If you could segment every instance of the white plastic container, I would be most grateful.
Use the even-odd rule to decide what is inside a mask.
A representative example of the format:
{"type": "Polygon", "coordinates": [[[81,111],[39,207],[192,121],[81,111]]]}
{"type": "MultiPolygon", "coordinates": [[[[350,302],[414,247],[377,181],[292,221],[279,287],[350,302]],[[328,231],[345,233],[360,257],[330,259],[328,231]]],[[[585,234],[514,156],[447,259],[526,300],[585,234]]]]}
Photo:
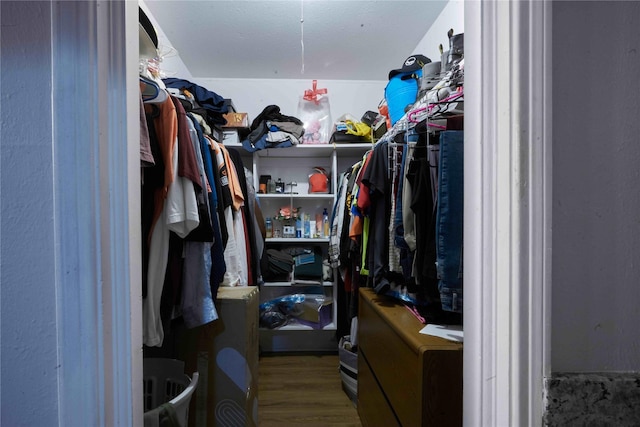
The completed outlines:
{"type": "Polygon", "coordinates": [[[346,335],[340,339],[339,346],[340,373],[342,384],[342,388],[352,401],[354,405],[357,405],[357,352],[351,351],[350,335],[346,335]]]}

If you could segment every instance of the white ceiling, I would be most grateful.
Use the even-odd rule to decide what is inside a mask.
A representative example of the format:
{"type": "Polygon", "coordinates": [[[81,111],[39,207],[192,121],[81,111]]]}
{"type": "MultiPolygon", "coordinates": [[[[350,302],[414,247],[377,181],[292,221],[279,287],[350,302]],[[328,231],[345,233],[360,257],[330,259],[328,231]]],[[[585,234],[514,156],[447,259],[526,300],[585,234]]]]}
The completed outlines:
{"type": "Polygon", "coordinates": [[[192,76],[197,78],[286,79],[351,80],[387,80],[389,70],[399,68],[420,42],[447,3],[435,0],[407,1],[389,0],[381,1],[359,0],[346,1],[334,0],[296,0],[234,1],[212,0],[185,1],[145,0],[145,4],[158,25],[176,50],[192,76]],[[301,31],[301,17],[305,17],[301,31]],[[304,40],[304,55],[301,41],[304,40]]]}

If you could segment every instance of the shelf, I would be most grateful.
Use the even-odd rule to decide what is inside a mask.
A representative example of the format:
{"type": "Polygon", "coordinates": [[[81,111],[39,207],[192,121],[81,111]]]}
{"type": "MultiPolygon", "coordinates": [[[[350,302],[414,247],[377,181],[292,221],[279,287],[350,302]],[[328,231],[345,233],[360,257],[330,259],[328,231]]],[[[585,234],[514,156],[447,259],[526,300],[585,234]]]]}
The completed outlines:
{"type": "MultiPolygon", "coordinates": [[[[325,210],[331,214],[335,202],[339,176],[342,170],[360,160],[366,151],[375,147],[372,143],[305,144],[284,148],[270,148],[249,153],[245,150],[242,155],[250,154],[254,185],[257,189],[262,176],[270,176],[272,180],[280,181],[285,184],[284,193],[258,193],[255,198],[261,203],[263,216],[273,218],[273,230],[282,233],[287,226],[287,236],[292,235],[289,228],[295,223],[294,217],[287,220],[278,219],[283,208],[299,208],[301,212],[310,214],[310,218],[325,210]],[[316,167],[322,167],[327,171],[329,178],[328,187],[333,193],[310,193],[309,175],[316,167]]],[[[261,284],[261,300],[266,302],[290,294],[317,294],[331,299],[331,305],[322,305],[322,325],[331,322],[321,329],[300,323],[292,323],[279,328],[260,328],[260,351],[335,351],[338,345],[336,337],[338,308],[336,303],[337,287],[337,273],[334,269],[335,280],[327,281],[300,281],[292,280],[268,281],[261,284]]],[[[271,237],[265,239],[265,248],[282,249],[290,246],[309,247],[322,251],[323,259],[327,256],[330,241],[328,237],[303,238],[289,237],[271,237]]],[[[295,272],[289,276],[282,276],[282,279],[295,278],[295,272]]]]}
{"type": "Polygon", "coordinates": [[[276,352],[307,352],[311,353],[324,352],[336,352],[338,347],[338,342],[336,336],[336,328],[331,324],[323,329],[277,329],[259,328],[259,342],[260,351],[265,353],[276,352]]]}
{"type": "Polygon", "coordinates": [[[335,149],[338,155],[347,156],[360,155],[368,149],[373,148],[373,144],[369,143],[344,143],[340,144],[304,144],[283,148],[273,148],[255,151],[255,153],[260,157],[330,157],[335,149]]]}
{"type": "MultiPolygon", "coordinates": [[[[375,144],[369,143],[339,143],[337,144],[302,144],[291,147],[279,148],[273,148],[261,150],[254,152],[260,157],[321,157],[323,156],[330,157],[334,149],[339,156],[360,156],[367,150],[373,148],[375,144]]],[[[225,143],[224,147],[234,148],[243,151],[248,155],[254,154],[246,151],[241,143],[225,143]]]]}
{"type": "MultiPolygon", "coordinates": [[[[312,286],[316,285],[318,283],[293,283],[289,281],[283,281],[281,282],[264,282],[261,286],[270,287],[288,287],[292,288],[312,286]]],[[[324,281],[321,286],[328,287],[332,287],[333,283],[330,281],[324,281]]]]}
{"type": "Polygon", "coordinates": [[[244,150],[243,144],[239,143],[226,142],[222,144],[227,148],[232,148],[244,150]]]}
{"type": "Polygon", "coordinates": [[[327,324],[324,328],[320,329],[305,325],[296,323],[292,323],[294,324],[289,324],[276,328],[271,329],[267,328],[260,328],[261,331],[303,331],[324,330],[336,330],[336,327],[334,323],[327,324]]]}
{"type": "Polygon", "coordinates": [[[327,144],[308,144],[306,145],[302,144],[291,147],[281,148],[273,148],[255,151],[255,153],[260,157],[330,157],[333,150],[333,145],[327,144]]]}
{"type": "Polygon", "coordinates": [[[343,143],[341,144],[335,144],[335,148],[338,156],[361,156],[368,150],[373,148],[375,144],[369,143],[343,143]]]}
{"type": "Polygon", "coordinates": [[[286,238],[282,237],[280,238],[266,238],[266,243],[327,243],[331,240],[328,238],[286,238]]]}
{"type": "Polygon", "coordinates": [[[270,193],[266,194],[262,193],[259,193],[255,196],[262,199],[292,199],[290,198],[299,199],[328,199],[333,200],[334,196],[332,193],[270,193]]]}

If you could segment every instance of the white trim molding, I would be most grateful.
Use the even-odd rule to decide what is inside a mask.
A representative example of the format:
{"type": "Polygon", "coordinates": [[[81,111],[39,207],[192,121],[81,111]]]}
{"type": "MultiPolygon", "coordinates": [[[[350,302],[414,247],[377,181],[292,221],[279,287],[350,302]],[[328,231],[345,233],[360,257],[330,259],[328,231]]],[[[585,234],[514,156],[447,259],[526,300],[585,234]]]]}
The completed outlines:
{"type": "Polygon", "coordinates": [[[543,379],[548,370],[548,298],[550,287],[550,235],[551,126],[550,57],[551,16],[549,1],[529,1],[497,1],[467,2],[465,10],[465,111],[465,267],[464,274],[466,303],[464,311],[465,346],[464,367],[464,425],[469,426],[541,426],[543,414],[543,379]]]}
{"type": "MultiPolygon", "coordinates": [[[[140,123],[135,119],[139,112],[140,105],[139,74],[139,8],[137,2],[126,1],[125,22],[122,34],[126,34],[126,110],[127,124],[126,128],[127,148],[126,161],[128,178],[126,192],[127,200],[121,200],[128,205],[128,244],[123,239],[118,243],[122,245],[127,245],[129,259],[128,278],[130,284],[128,305],[130,312],[130,329],[126,338],[130,339],[131,351],[129,355],[131,362],[131,374],[129,378],[132,392],[132,414],[133,426],[141,425],[143,421],[143,341],[142,298],[142,231],[140,222],[141,214],[141,193],[140,146],[140,123]],[[137,40],[133,44],[130,40],[137,40]]],[[[120,296],[124,301],[127,296],[120,296]]],[[[121,404],[127,403],[121,400],[121,404]]],[[[124,193],[120,196],[125,197],[124,193]]]]}
{"type": "Polygon", "coordinates": [[[137,19],[137,3],[97,1],[93,2],[52,2],[52,92],[56,265],[56,307],[58,330],[58,425],[81,426],[140,425],[142,420],[142,397],[141,348],[131,351],[141,339],[132,338],[132,333],[140,330],[140,311],[132,297],[140,293],[139,241],[139,137],[136,126],[139,106],[137,80],[130,64],[137,63],[137,43],[127,43],[126,33],[133,34],[137,19]]]}

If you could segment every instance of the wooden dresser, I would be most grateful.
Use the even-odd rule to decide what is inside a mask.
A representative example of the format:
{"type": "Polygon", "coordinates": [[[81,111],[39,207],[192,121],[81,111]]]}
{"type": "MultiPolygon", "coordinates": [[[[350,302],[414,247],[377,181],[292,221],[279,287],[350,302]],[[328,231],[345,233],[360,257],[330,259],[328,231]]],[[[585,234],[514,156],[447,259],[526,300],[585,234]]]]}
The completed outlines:
{"type": "Polygon", "coordinates": [[[462,382],[463,348],[462,344],[418,333],[424,325],[400,303],[391,298],[377,295],[369,288],[360,289],[358,328],[358,413],[364,426],[402,426],[407,427],[430,426],[462,426],[462,382]]]}

